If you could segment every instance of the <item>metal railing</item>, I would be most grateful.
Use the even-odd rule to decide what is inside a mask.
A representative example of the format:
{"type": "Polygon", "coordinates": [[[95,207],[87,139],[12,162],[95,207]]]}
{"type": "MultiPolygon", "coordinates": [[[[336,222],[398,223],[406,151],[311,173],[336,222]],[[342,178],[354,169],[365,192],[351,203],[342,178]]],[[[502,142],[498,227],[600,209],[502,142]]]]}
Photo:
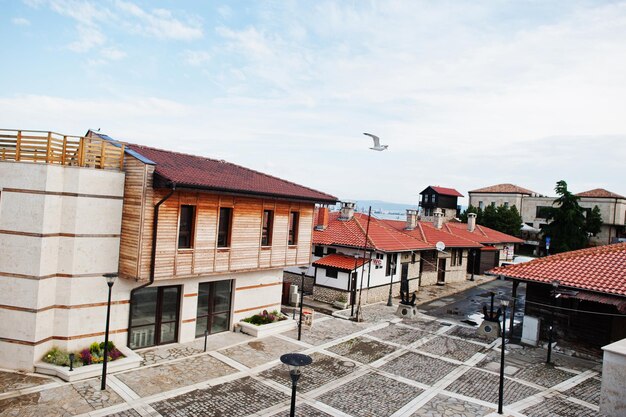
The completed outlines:
{"type": "Polygon", "coordinates": [[[124,144],[105,140],[95,137],[87,137],[64,135],[58,133],[42,131],[0,129],[0,161],[9,161],[43,163],[95,168],[100,169],[107,169],[122,170],[124,158],[124,144]]]}

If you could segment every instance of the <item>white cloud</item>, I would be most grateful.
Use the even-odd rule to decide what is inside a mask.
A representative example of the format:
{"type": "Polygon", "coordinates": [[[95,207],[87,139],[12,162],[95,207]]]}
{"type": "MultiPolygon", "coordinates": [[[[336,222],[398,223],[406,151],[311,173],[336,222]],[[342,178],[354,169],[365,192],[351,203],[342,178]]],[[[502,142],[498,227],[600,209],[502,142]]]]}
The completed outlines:
{"type": "Polygon", "coordinates": [[[183,40],[187,41],[202,38],[203,34],[201,26],[197,19],[188,19],[184,22],[174,17],[170,10],[162,9],[155,9],[151,11],[145,11],[134,3],[120,0],[116,0],[115,4],[118,10],[122,12],[125,16],[129,16],[135,18],[126,22],[133,30],[147,36],[165,39],[183,40]]]}
{"type": "Polygon", "coordinates": [[[19,17],[12,18],[12,23],[17,26],[30,26],[31,24],[31,22],[27,19],[19,17]]]}
{"type": "Polygon", "coordinates": [[[189,65],[196,66],[201,66],[209,62],[211,58],[210,53],[206,51],[194,50],[187,50],[182,53],[183,58],[189,65]]]}
{"type": "Polygon", "coordinates": [[[123,51],[114,47],[107,47],[109,48],[105,48],[100,51],[101,56],[106,59],[112,61],[117,61],[122,59],[126,57],[128,55],[123,51]]]}
{"type": "Polygon", "coordinates": [[[78,38],[77,40],[68,45],[68,48],[74,52],[83,53],[90,51],[92,48],[103,45],[106,41],[106,38],[97,26],[77,24],[78,38]]]}

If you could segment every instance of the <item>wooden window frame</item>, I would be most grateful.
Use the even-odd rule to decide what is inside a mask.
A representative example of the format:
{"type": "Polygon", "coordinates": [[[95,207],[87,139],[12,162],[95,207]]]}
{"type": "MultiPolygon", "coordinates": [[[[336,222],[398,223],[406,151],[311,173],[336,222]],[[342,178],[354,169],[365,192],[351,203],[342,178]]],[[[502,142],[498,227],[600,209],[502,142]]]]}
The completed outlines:
{"type": "Polygon", "coordinates": [[[231,246],[232,228],[234,209],[231,207],[219,207],[218,210],[217,233],[217,240],[216,242],[217,248],[228,248],[231,246]],[[222,210],[229,210],[229,216],[227,228],[226,233],[226,241],[224,244],[220,244],[221,225],[222,215],[222,210]]]}
{"type": "Polygon", "coordinates": [[[329,278],[337,279],[338,277],[338,270],[334,268],[326,268],[325,271],[325,276],[329,278]]]}
{"type": "Polygon", "coordinates": [[[194,248],[195,238],[195,233],[197,210],[197,206],[189,204],[182,204],[179,206],[178,221],[177,248],[179,250],[188,250],[194,248]],[[182,246],[180,241],[181,237],[181,228],[183,219],[183,215],[182,215],[184,207],[191,207],[192,211],[189,221],[190,223],[188,231],[185,231],[185,234],[188,234],[188,246],[182,246]]]}
{"type": "Polygon", "coordinates": [[[261,246],[267,247],[272,245],[273,232],[274,218],[274,210],[268,209],[264,209],[263,212],[261,228],[261,246]],[[267,222],[267,226],[265,225],[266,215],[268,213],[267,222]],[[266,239],[264,242],[264,238],[266,239]]]}
{"type": "Polygon", "coordinates": [[[289,217],[288,240],[288,246],[296,246],[298,243],[299,224],[300,220],[300,212],[296,211],[289,211],[289,217]]]}

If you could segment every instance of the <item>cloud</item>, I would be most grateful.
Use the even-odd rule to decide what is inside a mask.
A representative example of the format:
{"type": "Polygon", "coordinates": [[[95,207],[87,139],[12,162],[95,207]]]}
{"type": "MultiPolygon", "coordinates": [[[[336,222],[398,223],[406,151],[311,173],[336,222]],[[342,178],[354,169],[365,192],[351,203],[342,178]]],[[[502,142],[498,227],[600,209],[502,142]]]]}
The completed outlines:
{"type": "Polygon", "coordinates": [[[201,26],[197,19],[188,19],[184,22],[174,17],[170,10],[162,9],[154,9],[151,11],[146,11],[135,4],[127,1],[117,0],[115,3],[117,9],[125,15],[135,18],[126,22],[133,30],[146,36],[162,39],[166,39],[183,40],[187,41],[202,38],[203,34],[201,26]]]}
{"type": "Polygon", "coordinates": [[[17,26],[30,26],[31,24],[31,22],[27,19],[19,17],[16,17],[11,19],[12,23],[17,26]]]}
{"type": "Polygon", "coordinates": [[[109,48],[105,48],[100,51],[101,56],[106,59],[112,61],[117,61],[122,59],[126,57],[127,54],[125,52],[114,47],[107,47],[109,48]]]}
{"type": "Polygon", "coordinates": [[[204,51],[184,50],[182,54],[183,59],[190,65],[195,66],[200,66],[209,62],[211,58],[210,52],[204,51]]]}

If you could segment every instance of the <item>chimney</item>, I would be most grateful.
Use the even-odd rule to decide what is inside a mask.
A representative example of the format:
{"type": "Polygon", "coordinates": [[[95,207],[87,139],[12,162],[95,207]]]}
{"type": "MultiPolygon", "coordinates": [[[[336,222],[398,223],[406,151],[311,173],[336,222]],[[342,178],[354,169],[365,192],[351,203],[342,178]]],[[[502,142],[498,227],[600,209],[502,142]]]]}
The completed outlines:
{"type": "Polygon", "coordinates": [[[412,230],[416,228],[417,224],[417,213],[418,213],[416,209],[407,209],[406,212],[406,225],[405,230],[412,230]]]}
{"type": "Polygon", "coordinates": [[[476,213],[468,213],[467,229],[469,232],[473,232],[475,230],[476,224],[476,213]]]}
{"type": "Polygon", "coordinates": [[[328,226],[329,216],[329,211],[328,207],[320,207],[318,211],[317,218],[317,223],[315,227],[315,230],[321,231],[325,230],[328,226]]]}
{"type": "Polygon", "coordinates": [[[440,208],[436,208],[434,212],[434,219],[433,223],[435,228],[437,229],[441,229],[443,225],[443,213],[440,208]]]}
{"type": "Polygon", "coordinates": [[[347,221],[351,220],[354,216],[355,208],[355,202],[346,201],[345,202],[341,202],[341,207],[340,211],[339,220],[343,221],[347,221]]]}

